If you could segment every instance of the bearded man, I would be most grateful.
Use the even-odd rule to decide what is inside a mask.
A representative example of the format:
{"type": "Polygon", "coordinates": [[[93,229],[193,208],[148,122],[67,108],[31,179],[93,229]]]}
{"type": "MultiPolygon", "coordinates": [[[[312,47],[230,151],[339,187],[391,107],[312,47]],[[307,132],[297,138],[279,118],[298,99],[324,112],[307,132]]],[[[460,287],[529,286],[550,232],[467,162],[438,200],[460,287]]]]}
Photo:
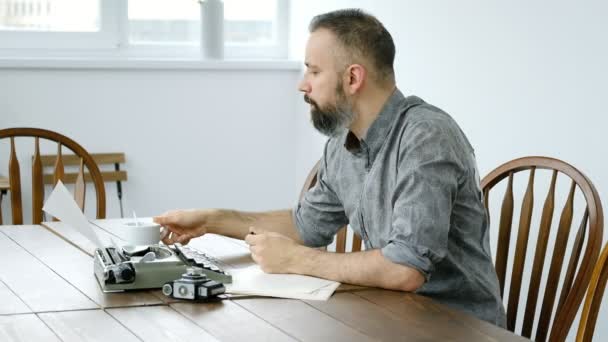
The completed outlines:
{"type": "Polygon", "coordinates": [[[163,241],[167,244],[178,242],[185,244],[192,238],[211,233],[243,239],[249,244],[253,258],[265,272],[304,274],[352,284],[404,291],[414,291],[504,328],[505,316],[490,250],[488,221],[483,203],[473,149],[457,124],[448,114],[415,96],[404,96],[396,86],[393,67],[395,48],[391,35],[377,18],[357,9],[345,9],[318,15],[310,23],[305,59],[306,71],[298,88],[311,108],[311,121],[316,129],[328,136],[317,177],[317,183],[293,209],[257,213],[220,209],[175,210],[154,218],[172,232],[163,241]],[[365,243],[364,252],[332,253],[314,248],[330,244],[338,230],[348,224],[365,243]]]}

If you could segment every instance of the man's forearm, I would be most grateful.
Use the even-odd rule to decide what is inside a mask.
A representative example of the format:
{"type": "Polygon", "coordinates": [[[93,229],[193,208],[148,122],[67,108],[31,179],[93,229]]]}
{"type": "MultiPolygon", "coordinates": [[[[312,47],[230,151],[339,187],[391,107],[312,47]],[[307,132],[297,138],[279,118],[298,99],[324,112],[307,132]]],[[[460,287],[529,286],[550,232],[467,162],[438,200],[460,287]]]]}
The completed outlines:
{"type": "Polygon", "coordinates": [[[420,272],[412,268],[394,263],[384,257],[379,249],[352,253],[334,253],[316,250],[302,246],[298,252],[298,257],[289,271],[293,273],[304,274],[351,284],[405,291],[414,291],[424,283],[424,278],[420,272]]]}
{"type": "Polygon", "coordinates": [[[219,234],[235,238],[242,239],[249,233],[249,227],[254,227],[269,231],[277,232],[300,242],[300,238],[292,218],[292,211],[289,209],[264,212],[250,212],[222,209],[217,209],[208,218],[206,225],[209,233],[219,234]]]}

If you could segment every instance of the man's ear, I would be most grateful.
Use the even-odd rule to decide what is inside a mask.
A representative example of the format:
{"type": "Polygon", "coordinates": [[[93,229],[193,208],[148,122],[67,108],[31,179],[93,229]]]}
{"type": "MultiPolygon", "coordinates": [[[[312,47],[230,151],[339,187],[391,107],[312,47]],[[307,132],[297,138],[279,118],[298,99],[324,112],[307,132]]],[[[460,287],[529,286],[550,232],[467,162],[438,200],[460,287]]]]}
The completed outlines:
{"type": "Polygon", "coordinates": [[[359,64],[353,64],[348,66],[345,72],[344,78],[345,91],[350,95],[357,93],[364,85],[366,81],[367,75],[367,71],[363,65],[359,64]]]}

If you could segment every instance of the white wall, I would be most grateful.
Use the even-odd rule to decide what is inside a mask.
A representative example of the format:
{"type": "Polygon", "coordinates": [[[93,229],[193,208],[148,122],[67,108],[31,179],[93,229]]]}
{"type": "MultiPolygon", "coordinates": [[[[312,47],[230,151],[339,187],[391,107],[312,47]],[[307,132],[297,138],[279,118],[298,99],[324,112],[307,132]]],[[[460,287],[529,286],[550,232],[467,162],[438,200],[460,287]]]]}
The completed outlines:
{"type": "MultiPolygon", "coordinates": [[[[313,0],[292,2],[292,26],[290,52],[295,57],[302,55],[307,33],[307,25],[313,15],[335,9],[349,7],[360,7],[377,16],[391,32],[397,46],[396,69],[398,87],[407,94],[415,94],[450,113],[463,128],[475,148],[481,175],[486,174],[501,163],[524,155],[540,155],[553,156],[573,164],[591,179],[608,206],[608,165],[605,161],[605,132],[608,122],[605,115],[606,80],[608,76],[607,3],[598,0],[573,2],[559,1],[434,1],[375,1],[313,0]]],[[[608,339],[608,330],[598,324],[596,340],[608,339]]],[[[598,321],[606,320],[605,304],[598,321]]],[[[538,192],[537,197],[544,200],[545,194],[538,192]]],[[[493,226],[492,237],[498,235],[493,226]]],[[[313,147],[320,150],[320,143],[313,147]]]]}
{"type": "MultiPolygon", "coordinates": [[[[133,208],[140,217],[154,215],[173,208],[208,207],[224,207],[257,210],[288,207],[295,203],[294,170],[296,143],[294,139],[296,84],[299,74],[298,70],[75,70],[22,70],[0,69],[0,127],[30,126],[43,127],[60,132],[76,140],[91,152],[106,152],[121,151],[126,153],[129,178],[124,185],[125,208],[129,214],[133,208]]],[[[32,145],[19,146],[25,196],[29,197],[32,145]]],[[[107,217],[119,217],[115,185],[108,182],[106,186],[108,194],[107,217]]],[[[8,145],[5,140],[0,145],[0,167],[6,171],[8,145]]],[[[26,217],[30,218],[30,198],[26,197],[26,217]]],[[[56,146],[47,146],[47,153],[55,153],[56,146]]],[[[5,200],[3,213],[8,216],[8,206],[5,200]]]]}
{"type": "Polygon", "coordinates": [[[297,1],[292,4],[293,21],[290,48],[292,56],[297,57],[303,54],[308,22],[313,15],[337,8],[350,7],[363,7],[383,21],[393,36],[397,47],[396,70],[399,88],[407,94],[415,94],[449,112],[459,122],[476,148],[480,170],[484,174],[506,159],[533,154],[558,156],[577,166],[591,178],[601,193],[608,191],[608,164],[603,162],[603,134],[607,121],[602,113],[608,72],[608,42],[605,35],[608,25],[605,19],[608,3],[597,1],[568,2],[558,1],[525,2],[441,1],[385,1],[297,1]]]}

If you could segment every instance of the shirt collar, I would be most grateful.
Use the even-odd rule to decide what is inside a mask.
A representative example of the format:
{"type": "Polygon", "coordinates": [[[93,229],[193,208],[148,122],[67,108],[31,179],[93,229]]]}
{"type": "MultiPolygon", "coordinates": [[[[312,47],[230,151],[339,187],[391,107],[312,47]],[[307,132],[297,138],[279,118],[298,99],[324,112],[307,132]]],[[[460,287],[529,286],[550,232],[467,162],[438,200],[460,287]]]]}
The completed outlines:
{"type": "Polygon", "coordinates": [[[356,156],[358,156],[367,152],[370,162],[374,160],[376,154],[380,149],[396,118],[400,113],[399,109],[402,105],[405,98],[401,91],[396,88],[384,104],[379,114],[369,128],[364,138],[360,140],[350,130],[346,135],[344,142],[344,147],[350,152],[356,156]]]}

